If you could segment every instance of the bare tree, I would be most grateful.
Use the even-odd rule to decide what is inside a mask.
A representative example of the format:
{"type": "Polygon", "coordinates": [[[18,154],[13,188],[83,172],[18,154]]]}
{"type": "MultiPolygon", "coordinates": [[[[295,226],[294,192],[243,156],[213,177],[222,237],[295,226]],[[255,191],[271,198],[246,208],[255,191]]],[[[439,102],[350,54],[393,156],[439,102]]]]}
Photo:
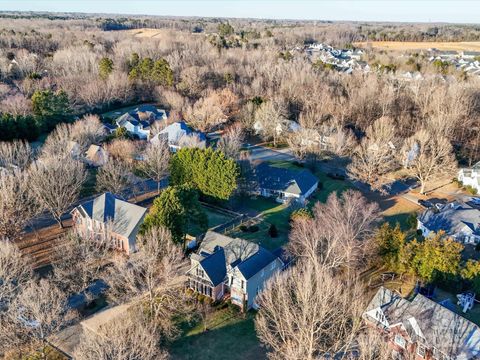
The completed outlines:
{"type": "Polygon", "coordinates": [[[409,161],[407,168],[411,174],[419,180],[421,185],[420,193],[424,195],[426,184],[433,178],[438,178],[441,176],[451,175],[454,171],[456,167],[456,163],[452,146],[449,140],[441,135],[432,133],[425,130],[421,130],[407,140],[404,149],[405,153],[409,151],[415,146],[417,150],[409,161]]]}
{"type": "Polygon", "coordinates": [[[169,338],[174,337],[178,330],[172,316],[182,311],[183,302],[182,297],[187,265],[180,248],[173,243],[169,231],[163,228],[153,228],[138,239],[140,249],[137,253],[133,254],[127,259],[117,259],[110,271],[111,283],[110,295],[119,302],[124,302],[136,299],[144,303],[152,322],[160,333],[169,338]]]}
{"type": "Polygon", "coordinates": [[[178,143],[179,147],[184,148],[205,148],[206,144],[204,139],[203,141],[199,134],[190,134],[188,135],[183,135],[178,141],[178,143]]]}
{"type": "Polygon", "coordinates": [[[244,130],[240,123],[236,123],[228,128],[223,134],[217,144],[217,149],[223,152],[226,156],[236,160],[238,160],[240,155],[240,150],[243,144],[244,136],[244,130]]]}
{"type": "Polygon", "coordinates": [[[320,358],[340,352],[346,352],[352,349],[357,333],[361,327],[360,316],[363,310],[363,301],[358,283],[347,283],[332,275],[330,271],[312,262],[308,261],[300,264],[287,271],[276,276],[269,282],[257,298],[260,308],[255,323],[258,336],[267,347],[270,359],[286,359],[290,360],[303,359],[307,360],[320,358]]]}
{"type": "Polygon", "coordinates": [[[122,360],[164,360],[168,359],[168,355],[166,351],[159,348],[160,336],[156,330],[140,311],[135,311],[127,315],[123,318],[110,320],[101,330],[100,334],[93,333],[87,330],[81,339],[80,343],[75,350],[75,358],[81,360],[107,360],[111,359],[122,360]]]}
{"type": "Polygon", "coordinates": [[[79,144],[81,151],[86,151],[90,145],[98,143],[104,139],[106,135],[105,129],[98,116],[96,115],[86,115],[81,119],[76,121],[71,127],[71,140],[76,142],[79,144]]]}
{"type": "Polygon", "coordinates": [[[110,157],[123,162],[127,164],[132,164],[137,150],[136,144],[133,141],[124,139],[116,139],[107,145],[107,150],[110,157]]]}
{"type": "Polygon", "coordinates": [[[7,308],[12,301],[31,278],[32,274],[32,269],[28,261],[28,258],[23,257],[17,246],[5,239],[0,239],[0,309],[0,313],[7,308]]]}
{"type": "Polygon", "coordinates": [[[29,177],[26,171],[18,169],[14,169],[10,171],[0,171],[0,238],[5,237],[15,241],[22,232],[29,220],[37,214],[38,208],[31,195],[29,177]]]}
{"type": "Polygon", "coordinates": [[[38,347],[42,358],[46,358],[45,351],[48,337],[70,322],[75,317],[74,313],[68,310],[67,305],[67,300],[65,294],[50,281],[46,279],[41,279],[38,281],[30,281],[28,284],[16,298],[9,310],[9,322],[15,326],[15,335],[18,339],[22,339],[24,344],[34,347],[38,347]]]}
{"type": "Polygon", "coordinates": [[[313,207],[313,218],[298,217],[294,219],[288,247],[289,252],[294,256],[301,259],[303,258],[315,262],[320,263],[329,268],[347,267],[351,269],[356,269],[362,265],[370,245],[369,239],[375,223],[379,217],[379,209],[377,203],[370,203],[357,191],[348,190],[339,196],[335,193],[330,195],[325,204],[319,202],[313,207]]]}
{"type": "Polygon", "coordinates": [[[160,142],[156,144],[152,144],[148,145],[146,150],[144,154],[144,160],[141,164],[141,168],[144,173],[152,179],[157,182],[157,190],[160,194],[160,183],[162,179],[164,179],[168,172],[169,163],[170,157],[170,152],[167,141],[160,141],[160,142]]]}
{"type": "Polygon", "coordinates": [[[385,177],[398,166],[398,154],[400,145],[398,139],[395,134],[395,127],[391,119],[383,117],[375,121],[375,123],[367,129],[366,136],[357,147],[354,151],[352,161],[348,168],[349,173],[352,178],[362,181],[370,185],[375,189],[379,189],[389,180],[385,177]]]}
{"type": "Polygon", "coordinates": [[[82,186],[86,179],[86,172],[84,166],[81,162],[68,158],[63,159],[53,158],[46,158],[38,161],[30,167],[30,187],[35,200],[41,208],[50,212],[59,225],[63,228],[62,215],[72,207],[78,199],[82,186]]]}
{"type": "Polygon", "coordinates": [[[113,240],[111,236],[111,224],[107,222],[106,228],[96,230],[97,236],[93,237],[88,234],[84,234],[76,230],[68,233],[58,240],[56,248],[52,258],[53,268],[53,279],[57,286],[67,293],[75,293],[83,290],[95,280],[99,279],[109,261],[111,254],[112,245],[113,240]]]}
{"type": "Polygon", "coordinates": [[[107,191],[120,196],[123,190],[124,190],[129,186],[133,184],[133,177],[130,171],[130,167],[124,162],[116,159],[112,159],[99,169],[97,174],[96,181],[96,187],[98,191],[107,191]]]}
{"type": "Polygon", "coordinates": [[[274,146],[276,146],[277,139],[279,135],[286,131],[286,123],[287,119],[286,115],[287,113],[285,107],[281,102],[273,101],[264,102],[255,112],[255,122],[254,127],[258,133],[262,135],[266,139],[273,138],[274,146]]]}
{"type": "Polygon", "coordinates": [[[29,164],[33,161],[33,150],[27,142],[19,141],[13,141],[11,142],[0,142],[0,167],[8,168],[11,167],[17,167],[23,169],[27,168],[29,164]]]}

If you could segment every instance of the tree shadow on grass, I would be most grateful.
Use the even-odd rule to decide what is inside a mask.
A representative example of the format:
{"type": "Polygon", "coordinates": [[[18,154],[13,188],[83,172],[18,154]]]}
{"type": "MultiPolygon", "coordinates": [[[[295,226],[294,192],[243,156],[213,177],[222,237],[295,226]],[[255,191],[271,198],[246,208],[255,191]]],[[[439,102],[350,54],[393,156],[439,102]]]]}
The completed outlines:
{"type": "Polygon", "coordinates": [[[222,359],[226,358],[235,360],[238,359],[266,359],[266,351],[261,345],[256,335],[254,324],[254,314],[249,313],[245,319],[240,314],[222,321],[216,325],[216,327],[205,332],[200,333],[188,336],[183,336],[171,344],[170,349],[170,353],[173,359],[185,360],[222,359]],[[226,326],[226,322],[232,322],[226,326]]]}

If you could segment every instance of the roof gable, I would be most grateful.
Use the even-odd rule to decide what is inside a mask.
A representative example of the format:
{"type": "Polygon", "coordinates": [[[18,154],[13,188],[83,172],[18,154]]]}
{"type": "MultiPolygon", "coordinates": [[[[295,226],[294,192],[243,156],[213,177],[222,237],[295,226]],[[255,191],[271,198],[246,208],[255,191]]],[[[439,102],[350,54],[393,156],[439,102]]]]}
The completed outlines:
{"type": "Polygon", "coordinates": [[[319,181],[309,170],[304,169],[294,170],[273,166],[266,163],[262,163],[255,167],[254,172],[256,180],[261,188],[272,190],[281,191],[297,195],[301,195],[309,191],[319,181]]]}

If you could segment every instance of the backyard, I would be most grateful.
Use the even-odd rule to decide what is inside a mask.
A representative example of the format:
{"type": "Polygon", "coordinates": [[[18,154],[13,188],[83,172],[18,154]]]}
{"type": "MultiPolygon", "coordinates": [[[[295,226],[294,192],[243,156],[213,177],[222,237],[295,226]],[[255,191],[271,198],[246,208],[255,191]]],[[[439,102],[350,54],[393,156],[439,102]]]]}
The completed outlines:
{"type": "MultiPolygon", "coordinates": [[[[202,207],[206,214],[208,219],[208,228],[212,228],[226,223],[232,220],[234,216],[229,214],[226,212],[220,210],[220,209],[216,210],[216,209],[210,207],[202,206],[202,207]]],[[[202,234],[204,231],[195,224],[190,224],[187,233],[190,235],[195,237],[202,234]]]]}
{"type": "Polygon", "coordinates": [[[203,333],[203,323],[197,322],[192,325],[187,324],[183,327],[183,331],[180,338],[172,343],[169,350],[172,358],[182,360],[194,359],[198,360],[219,358],[240,359],[266,359],[265,351],[261,346],[254,329],[254,312],[249,312],[245,316],[235,309],[226,306],[226,308],[215,311],[207,322],[207,331],[203,333]]]}

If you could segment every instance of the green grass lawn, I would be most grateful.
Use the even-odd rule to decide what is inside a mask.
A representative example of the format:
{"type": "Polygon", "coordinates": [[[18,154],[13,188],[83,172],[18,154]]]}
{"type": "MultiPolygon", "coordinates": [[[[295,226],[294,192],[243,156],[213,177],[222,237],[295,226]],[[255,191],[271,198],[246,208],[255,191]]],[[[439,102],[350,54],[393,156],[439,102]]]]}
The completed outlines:
{"type": "Polygon", "coordinates": [[[310,199],[309,206],[310,207],[318,201],[325,203],[329,195],[333,193],[333,192],[337,192],[337,194],[341,194],[342,192],[354,188],[347,181],[343,180],[333,179],[328,176],[324,173],[317,170],[314,174],[319,180],[319,189],[314,193],[310,199]]]}
{"type": "MultiPolygon", "coordinates": [[[[224,213],[210,209],[212,208],[203,207],[203,208],[207,215],[208,219],[208,227],[211,228],[225,223],[231,220],[232,220],[233,217],[224,213]]],[[[191,224],[193,225],[188,229],[188,234],[193,236],[197,236],[201,234],[202,234],[202,230],[197,226],[195,224],[191,224]]]]}
{"type": "Polygon", "coordinates": [[[96,189],[96,182],[97,168],[88,168],[87,171],[87,178],[81,189],[80,196],[81,198],[93,195],[97,192],[96,189]]]}
{"type": "Polygon", "coordinates": [[[190,359],[201,360],[211,360],[228,358],[229,359],[266,359],[265,350],[261,347],[255,332],[254,325],[254,313],[248,313],[245,319],[238,311],[226,308],[217,311],[212,315],[207,323],[208,331],[203,333],[203,323],[198,323],[185,327],[181,337],[172,343],[169,350],[172,359],[186,360],[190,359]]]}
{"type": "Polygon", "coordinates": [[[260,228],[255,232],[244,232],[238,227],[231,231],[228,235],[233,237],[237,237],[257,243],[270,250],[274,250],[283,245],[288,241],[288,235],[290,228],[289,220],[292,209],[283,204],[278,203],[273,199],[266,198],[260,197],[248,197],[242,198],[242,205],[255,211],[262,214],[259,221],[254,221],[245,225],[256,225],[260,228]],[[278,236],[274,238],[270,237],[268,231],[272,223],[275,225],[278,231],[278,236]]]}

